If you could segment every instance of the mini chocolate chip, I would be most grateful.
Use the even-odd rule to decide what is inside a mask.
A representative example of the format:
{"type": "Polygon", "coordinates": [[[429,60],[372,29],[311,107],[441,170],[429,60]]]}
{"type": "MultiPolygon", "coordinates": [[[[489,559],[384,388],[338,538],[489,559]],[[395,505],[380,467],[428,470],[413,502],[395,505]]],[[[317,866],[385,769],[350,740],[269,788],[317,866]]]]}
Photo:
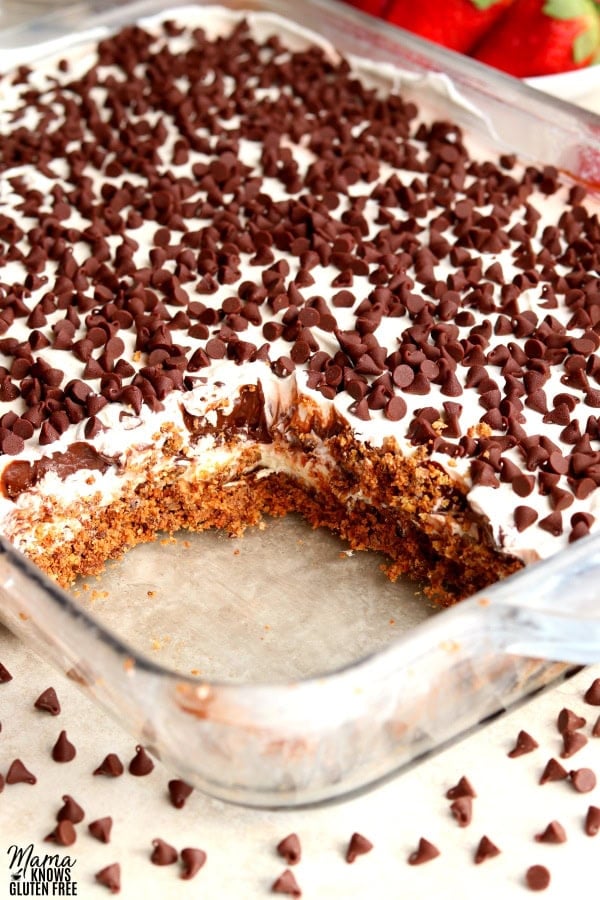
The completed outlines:
{"type": "Polygon", "coordinates": [[[301,860],[301,845],[297,833],[291,833],[277,844],[277,851],[286,861],[288,865],[295,865],[301,860]]]}
{"type": "Polygon", "coordinates": [[[358,832],[354,832],[351,837],[348,845],[345,858],[347,863],[353,863],[358,856],[369,853],[373,848],[373,844],[368,839],[358,832]]]}
{"type": "Polygon", "coordinates": [[[440,855],[440,852],[436,846],[425,838],[421,837],[417,849],[410,854],[408,858],[408,863],[411,865],[420,865],[428,862],[440,855]]]}
{"type": "Polygon", "coordinates": [[[519,504],[514,511],[514,520],[518,531],[520,532],[531,526],[538,519],[538,513],[533,508],[519,504]]]}
{"type": "Polygon", "coordinates": [[[559,713],[557,719],[557,725],[558,731],[562,734],[567,731],[575,731],[585,726],[587,720],[570,709],[565,706],[559,713]]]}
{"type": "Polygon", "coordinates": [[[596,836],[600,830],[600,808],[593,805],[590,805],[587,810],[584,827],[585,833],[589,836],[596,836]]]}
{"type": "Polygon", "coordinates": [[[36,784],[37,780],[36,776],[31,773],[25,766],[21,760],[17,758],[10,765],[5,780],[7,784],[25,783],[32,784],[36,784]]]}
{"type": "Polygon", "coordinates": [[[123,774],[124,770],[123,764],[117,755],[113,753],[108,753],[100,765],[93,772],[94,775],[102,775],[110,777],[117,777],[123,774]]]}
{"type": "Polygon", "coordinates": [[[157,838],[152,841],[153,847],[150,857],[151,862],[155,865],[163,866],[172,864],[176,862],[178,857],[177,850],[171,845],[159,838],[157,838]]]}
{"type": "Polygon", "coordinates": [[[509,751],[507,755],[512,758],[518,757],[531,752],[536,749],[539,745],[535,739],[530,734],[523,730],[520,730],[518,734],[515,745],[512,750],[509,751]]]}
{"type": "Polygon", "coordinates": [[[301,890],[292,871],[288,869],[285,869],[272,885],[271,890],[274,893],[279,893],[298,897],[302,896],[301,890]]]}
{"type": "Polygon", "coordinates": [[[525,877],[526,885],[530,890],[539,891],[544,890],[549,886],[551,878],[549,870],[544,865],[533,865],[526,870],[525,877]]]}
{"type": "Polygon", "coordinates": [[[445,797],[452,800],[462,797],[467,797],[474,798],[477,796],[475,791],[468,778],[462,775],[457,784],[447,790],[445,797]]]}
{"type": "Polygon", "coordinates": [[[535,840],[544,843],[564,843],[567,839],[566,833],[564,827],[557,821],[553,820],[548,825],[544,831],[535,835],[535,840]]]}
{"type": "Polygon", "coordinates": [[[72,761],[76,755],[76,748],[68,739],[66,731],[62,730],[51,751],[52,758],[55,762],[64,763],[72,761]]]}
{"type": "Polygon", "coordinates": [[[578,731],[565,731],[563,734],[563,748],[561,754],[561,758],[568,758],[575,754],[587,744],[588,740],[585,735],[578,731]]]}
{"type": "Polygon", "coordinates": [[[544,784],[550,781],[554,781],[566,779],[569,776],[567,771],[555,758],[550,758],[546,764],[539,781],[540,784],[544,784]]]}
{"type": "Polygon", "coordinates": [[[480,841],[475,852],[474,859],[475,864],[479,864],[486,860],[494,857],[500,854],[500,850],[485,834],[480,841]]]}
{"type": "Polygon", "coordinates": [[[95,820],[88,824],[88,831],[95,839],[102,843],[109,843],[113,821],[109,815],[95,820]]]}
{"type": "Polygon", "coordinates": [[[591,705],[600,706],[600,678],[595,678],[587,689],[584,695],[585,702],[591,705]]]}
{"type": "Polygon", "coordinates": [[[69,819],[73,824],[77,824],[82,821],[85,815],[84,811],[80,805],[69,795],[65,795],[62,797],[63,801],[63,805],[58,812],[56,816],[57,820],[60,821],[64,819],[69,819]]]}
{"type": "Polygon", "coordinates": [[[46,711],[55,716],[60,714],[61,710],[60,704],[54,688],[50,687],[41,693],[35,702],[34,707],[39,710],[46,711]]]}
{"type": "Polygon", "coordinates": [[[5,683],[11,681],[13,677],[6,667],[0,662],[0,684],[5,683]]]}
{"type": "Polygon", "coordinates": [[[186,847],[181,850],[180,855],[182,866],[182,871],[180,877],[185,880],[191,880],[206,863],[207,855],[204,851],[198,848],[194,848],[186,847]]]}
{"type": "Polygon", "coordinates": [[[95,881],[108,888],[113,893],[119,893],[121,888],[121,871],[119,863],[114,863],[107,866],[95,873],[95,881]]]}
{"type": "Polygon", "coordinates": [[[180,809],[184,806],[186,801],[193,791],[193,787],[181,779],[173,779],[168,782],[168,790],[171,803],[175,808],[180,809]]]}
{"type": "Polygon", "coordinates": [[[456,799],[450,804],[450,810],[460,827],[465,827],[471,823],[472,819],[472,797],[464,796],[456,799]]]}
{"type": "Polygon", "coordinates": [[[136,753],[130,762],[128,769],[131,774],[137,776],[144,776],[149,774],[154,768],[154,763],[142,745],[136,745],[136,753]]]}
{"type": "Polygon", "coordinates": [[[63,846],[69,846],[75,843],[77,835],[73,824],[69,819],[64,819],[59,821],[55,828],[45,838],[45,840],[56,843],[63,846]]]}
{"type": "Polygon", "coordinates": [[[592,769],[583,767],[577,770],[569,771],[568,777],[574,789],[579,793],[585,793],[589,792],[595,788],[597,779],[592,769]]]}

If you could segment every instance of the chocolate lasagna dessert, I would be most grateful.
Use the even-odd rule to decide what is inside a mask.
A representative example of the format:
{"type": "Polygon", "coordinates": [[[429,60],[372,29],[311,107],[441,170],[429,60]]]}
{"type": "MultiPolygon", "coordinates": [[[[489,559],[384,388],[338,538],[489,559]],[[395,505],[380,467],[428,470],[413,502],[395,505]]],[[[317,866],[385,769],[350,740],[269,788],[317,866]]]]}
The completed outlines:
{"type": "Polygon", "coordinates": [[[0,82],[0,527],[3,534],[62,585],[102,569],[106,561],[166,530],[219,528],[236,535],[263,518],[298,511],[313,525],[334,530],[353,548],[385,552],[391,579],[406,574],[422,583],[435,601],[447,605],[559,549],[593,530],[600,478],[600,318],[598,201],[553,168],[474,150],[455,122],[429,117],[395,87],[274,17],[198,7],[135,26],[47,61],[4,74],[0,82]]]}

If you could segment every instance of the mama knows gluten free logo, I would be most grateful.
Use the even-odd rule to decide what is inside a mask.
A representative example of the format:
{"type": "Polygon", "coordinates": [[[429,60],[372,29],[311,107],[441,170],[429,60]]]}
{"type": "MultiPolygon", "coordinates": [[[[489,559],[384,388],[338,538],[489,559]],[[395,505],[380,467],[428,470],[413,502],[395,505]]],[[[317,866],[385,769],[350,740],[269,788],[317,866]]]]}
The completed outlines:
{"type": "Polygon", "coordinates": [[[37,855],[33,843],[23,847],[12,845],[8,848],[9,864],[9,895],[18,897],[45,896],[57,897],[77,895],[77,882],[74,880],[72,870],[77,860],[68,855],[50,854],[37,855]]]}

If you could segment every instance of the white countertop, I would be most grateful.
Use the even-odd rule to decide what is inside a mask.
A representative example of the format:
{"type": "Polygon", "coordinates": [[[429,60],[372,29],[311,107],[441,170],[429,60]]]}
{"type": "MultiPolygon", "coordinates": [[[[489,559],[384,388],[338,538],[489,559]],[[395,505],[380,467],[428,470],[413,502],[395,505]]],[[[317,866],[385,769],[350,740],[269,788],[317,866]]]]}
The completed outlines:
{"type": "Polygon", "coordinates": [[[118,862],[121,867],[121,895],[130,898],[202,898],[206,900],[256,900],[273,895],[270,887],[287,866],[275,848],[290,832],[299,835],[303,859],[291,868],[304,897],[348,900],[445,897],[466,900],[503,900],[530,896],[524,874],[531,865],[544,865],[551,873],[551,884],[542,896],[555,900],[566,898],[576,879],[593,884],[597,879],[598,838],[584,834],[584,821],[589,805],[600,806],[600,785],[589,793],[577,793],[570,780],[538,784],[548,759],[555,758],[569,771],[585,767],[600,771],[600,739],[590,734],[600,711],[583,700],[586,689],[600,674],[600,666],[584,669],[552,686],[517,708],[362,796],[314,808],[278,811],[241,808],[211,799],[194,790],[181,810],[171,805],[166,785],[178,775],[157,762],[150,775],[135,777],[126,770],[136,751],[133,739],[95,707],[76,685],[37,658],[0,627],[0,661],[14,677],[0,686],[0,771],[5,776],[13,759],[20,759],[38,782],[6,784],[0,799],[0,897],[9,897],[14,849],[34,845],[34,854],[69,856],[77,897],[101,898],[110,892],[93,878],[105,866],[118,862]],[[176,848],[195,847],[207,852],[207,862],[193,880],[181,880],[181,862],[159,868],[149,860],[156,837],[176,848]],[[85,810],[73,846],[58,846],[43,839],[56,827],[56,815],[68,794],[85,810]],[[588,720],[580,731],[588,737],[587,744],[569,759],[560,759],[563,743],[555,722],[562,708],[570,709],[588,720]],[[475,790],[472,822],[460,828],[445,793],[465,775],[475,790]],[[407,861],[422,836],[436,845],[441,855],[426,864],[411,867],[407,861]],[[372,851],[348,865],[345,856],[350,837],[356,831],[373,843],[372,851]],[[113,778],[92,775],[108,753],[116,753],[126,767],[123,775],[113,778]],[[33,707],[40,693],[53,685],[62,707],[57,717],[33,707]],[[72,762],[55,762],[50,753],[63,729],[77,752],[72,762]],[[102,844],[88,833],[89,822],[111,815],[113,824],[110,843],[102,844]],[[535,837],[557,820],[566,830],[567,841],[561,845],[537,842],[535,837]],[[539,744],[534,751],[512,759],[508,754],[523,729],[539,744]],[[476,866],[472,858],[483,834],[502,852],[476,866]]]}

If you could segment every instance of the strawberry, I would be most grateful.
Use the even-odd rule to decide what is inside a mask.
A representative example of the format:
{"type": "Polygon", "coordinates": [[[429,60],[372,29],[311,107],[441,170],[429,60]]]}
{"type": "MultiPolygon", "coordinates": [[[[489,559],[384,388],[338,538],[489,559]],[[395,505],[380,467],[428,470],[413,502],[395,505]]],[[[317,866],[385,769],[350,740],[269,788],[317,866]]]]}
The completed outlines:
{"type": "MultiPolygon", "coordinates": [[[[437,0],[388,0],[380,14],[390,22],[439,44],[467,54],[477,41],[500,17],[505,10],[512,5],[515,0],[437,0]]],[[[381,3],[375,3],[375,7],[381,8],[381,3]]]]}
{"type": "Polygon", "coordinates": [[[600,48],[600,14],[594,0],[515,0],[511,9],[481,40],[472,53],[474,58],[518,77],[549,75],[585,67],[593,61],[600,48]]]}

